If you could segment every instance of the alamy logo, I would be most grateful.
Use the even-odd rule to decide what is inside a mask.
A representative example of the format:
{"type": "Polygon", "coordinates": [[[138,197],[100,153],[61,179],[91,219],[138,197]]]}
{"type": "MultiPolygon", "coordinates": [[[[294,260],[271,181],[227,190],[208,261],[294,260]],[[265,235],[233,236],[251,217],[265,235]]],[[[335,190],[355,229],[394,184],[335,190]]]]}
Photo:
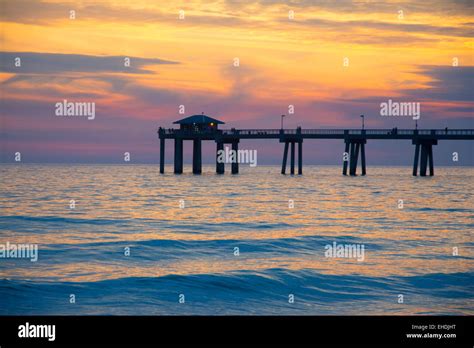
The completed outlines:
{"type": "Polygon", "coordinates": [[[338,244],[334,241],[333,244],[327,244],[325,247],[325,257],[338,258],[355,258],[359,261],[364,261],[365,257],[365,249],[363,244],[338,244]]]}
{"type": "Polygon", "coordinates": [[[257,164],[257,150],[231,150],[226,145],[225,150],[220,150],[216,153],[218,154],[217,161],[219,163],[246,163],[250,165],[250,167],[255,167],[257,164]]]}
{"type": "Polygon", "coordinates": [[[48,338],[48,341],[55,341],[55,325],[41,325],[29,324],[29,322],[24,323],[26,324],[18,326],[19,333],[18,331],[18,337],[23,338],[48,338]]]}
{"type": "Polygon", "coordinates": [[[29,258],[31,262],[36,262],[38,259],[38,244],[11,244],[9,241],[5,244],[0,244],[0,258],[29,258]]]}
{"type": "Polygon", "coordinates": [[[388,102],[382,102],[380,105],[380,116],[404,116],[413,117],[414,121],[420,119],[420,113],[421,115],[420,106],[420,102],[395,102],[390,99],[389,98],[388,102]]]}
{"type": "Polygon", "coordinates": [[[86,116],[89,121],[95,119],[95,102],[68,102],[66,99],[61,102],[57,102],[55,105],[56,109],[55,112],[56,116],[86,116]]]}

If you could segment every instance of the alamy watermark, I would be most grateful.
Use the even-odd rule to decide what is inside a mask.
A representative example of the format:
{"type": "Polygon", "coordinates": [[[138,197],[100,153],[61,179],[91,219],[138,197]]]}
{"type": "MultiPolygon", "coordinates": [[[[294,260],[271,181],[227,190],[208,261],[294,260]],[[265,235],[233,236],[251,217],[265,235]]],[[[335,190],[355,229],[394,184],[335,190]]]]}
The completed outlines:
{"type": "Polygon", "coordinates": [[[46,338],[50,341],[55,341],[55,325],[43,325],[31,324],[27,321],[25,324],[18,327],[18,338],[46,338]]]}
{"type": "Polygon", "coordinates": [[[382,102],[380,105],[380,116],[404,116],[413,117],[414,121],[420,119],[421,112],[420,107],[420,102],[395,102],[390,99],[386,102],[382,102]]]}
{"type": "Polygon", "coordinates": [[[55,116],[85,116],[89,120],[95,120],[95,102],[69,102],[65,99],[61,102],[57,102],[55,105],[56,110],[55,111],[55,116]]]}
{"type": "Polygon", "coordinates": [[[31,262],[36,262],[38,259],[38,244],[11,244],[10,242],[6,242],[6,244],[0,244],[0,258],[29,258],[31,262]]]}
{"type": "Polygon", "coordinates": [[[243,163],[248,164],[252,167],[256,167],[257,163],[257,150],[250,150],[246,149],[238,150],[232,150],[226,146],[224,150],[219,150],[217,153],[218,157],[217,158],[217,163],[243,163]]]}
{"type": "Polygon", "coordinates": [[[365,257],[365,248],[364,244],[339,244],[335,242],[331,244],[327,244],[325,247],[325,257],[329,258],[355,258],[359,261],[364,261],[365,257]]]}

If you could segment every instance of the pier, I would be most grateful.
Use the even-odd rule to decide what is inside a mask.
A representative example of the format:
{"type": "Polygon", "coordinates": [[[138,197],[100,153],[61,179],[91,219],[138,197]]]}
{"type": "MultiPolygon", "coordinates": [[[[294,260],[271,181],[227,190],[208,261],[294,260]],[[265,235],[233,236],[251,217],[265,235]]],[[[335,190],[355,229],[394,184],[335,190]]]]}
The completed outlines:
{"type": "MultiPolygon", "coordinates": [[[[292,129],[219,129],[219,125],[225,122],[204,115],[194,115],[175,122],[181,126],[177,129],[173,128],[167,129],[159,127],[158,136],[160,140],[160,173],[164,173],[165,153],[165,139],[174,139],[174,174],[181,174],[183,170],[183,142],[188,140],[193,142],[193,174],[202,174],[202,141],[214,141],[216,145],[216,173],[225,174],[225,164],[217,161],[218,150],[223,150],[225,144],[231,144],[232,150],[238,151],[240,141],[247,139],[266,139],[277,140],[284,145],[281,173],[286,174],[288,155],[290,153],[290,174],[295,174],[296,150],[298,155],[298,176],[303,174],[303,139],[339,139],[344,141],[344,159],[342,165],[342,175],[356,176],[360,156],[361,175],[366,175],[366,156],[365,147],[368,140],[410,140],[415,147],[412,175],[426,176],[429,168],[429,175],[434,176],[433,145],[438,145],[438,140],[474,140],[474,129],[369,129],[304,129],[300,127],[292,129]]],[[[239,174],[239,162],[231,163],[231,174],[239,174]]]]}

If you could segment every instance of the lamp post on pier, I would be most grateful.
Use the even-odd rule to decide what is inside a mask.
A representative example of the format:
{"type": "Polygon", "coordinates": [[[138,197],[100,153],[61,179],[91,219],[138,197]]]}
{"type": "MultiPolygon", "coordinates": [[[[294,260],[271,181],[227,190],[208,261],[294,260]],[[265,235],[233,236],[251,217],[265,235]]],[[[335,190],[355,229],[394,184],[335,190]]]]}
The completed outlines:
{"type": "Polygon", "coordinates": [[[281,128],[283,131],[283,118],[287,116],[283,114],[281,116],[281,128]]]}

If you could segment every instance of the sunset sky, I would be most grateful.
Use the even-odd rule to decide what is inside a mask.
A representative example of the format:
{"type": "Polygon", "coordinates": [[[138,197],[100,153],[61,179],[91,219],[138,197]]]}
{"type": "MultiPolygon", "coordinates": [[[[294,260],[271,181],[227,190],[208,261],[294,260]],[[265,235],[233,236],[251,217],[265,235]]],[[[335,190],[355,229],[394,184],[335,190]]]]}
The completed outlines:
{"type": "MultiPolygon", "coordinates": [[[[414,122],[410,117],[380,117],[380,103],[389,100],[421,103],[420,128],[474,128],[474,40],[474,6],[472,1],[427,0],[423,1],[269,1],[140,1],[64,1],[0,0],[1,162],[14,162],[14,152],[21,152],[23,162],[102,163],[122,163],[124,151],[130,152],[134,163],[157,163],[159,151],[156,131],[159,126],[171,127],[173,121],[200,112],[227,122],[223,128],[280,128],[280,114],[288,114],[288,105],[295,105],[295,114],[285,118],[285,128],[360,128],[360,114],[366,114],[366,128],[414,128],[414,122]],[[56,117],[55,104],[64,100],[96,103],[96,116],[94,120],[78,117],[56,117]],[[180,104],[185,106],[185,115],[178,114],[180,104]],[[125,57],[130,59],[130,67],[124,66],[125,57]],[[21,66],[15,66],[16,57],[21,58],[21,66]],[[294,19],[289,19],[289,11],[294,11],[294,19]],[[240,66],[234,66],[235,57],[239,59],[240,66]],[[346,57],[349,66],[342,65],[346,57]],[[182,9],[185,19],[179,18],[182,9]]],[[[368,142],[367,149],[368,164],[412,164],[413,148],[410,142],[368,142]]],[[[332,141],[305,141],[305,163],[340,164],[343,142],[332,141]]],[[[460,153],[460,165],[474,165],[473,142],[441,142],[434,150],[435,164],[452,164],[450,155],[454,150],[460,153]]],[[[279,163],[283,146],[277,142],[243,141],[240,147],[259,149],[259,163],[279,163]]],[[[204,145],[204,161],[212,164],[214,143],[204,145]]],[[[186,144],[186,161],[190,158],[190,144],[186,144]]],[[[168,159],[173,158],[170,142],[168,159]]]]}

